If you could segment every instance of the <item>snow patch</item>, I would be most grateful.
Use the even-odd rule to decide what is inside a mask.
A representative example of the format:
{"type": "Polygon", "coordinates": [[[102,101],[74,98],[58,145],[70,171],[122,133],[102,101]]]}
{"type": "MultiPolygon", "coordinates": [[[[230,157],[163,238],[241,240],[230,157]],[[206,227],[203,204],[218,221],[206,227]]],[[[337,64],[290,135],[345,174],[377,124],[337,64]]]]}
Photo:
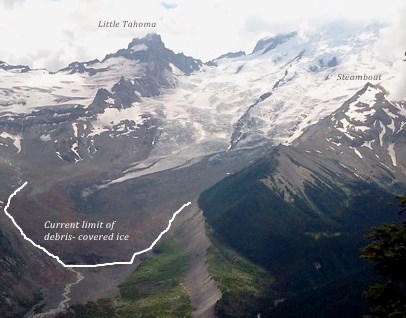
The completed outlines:
{"type": "Polygon", "coordinates": [[[385,108],[383,108],[383,111],[390,117],[394,119],[398,118],[398,115],[391,113],[389,109],[385,108]]]}
{"type": "Polygon", "coordinates": [[[64,161],[60,153],[60,152],[57,151],[56,154],[60,160],[61,159],[63,161],[64,161]]]}
{"type": "Polygon", "coordinates": [[[372,141],[366,141],[360,146],[362,147],[366,147],[372,150],[373,150],[372,147],[372,141]]]}
{"type": "Polygon", "coordinates": [[[76,163],[82,160],[82,159],[79,153],[78,152],[79,149],[78,144],[76,141],[75,144],[74,142],[71,148],[71,151],[75,154],[77,158],[75,158],[75,163],[76,163]]]}
{"type": "Polygon", "coordinates": [[[369,116],[371,116],[375,114],[375,109],[371,108],[374,104],[370,101],[372,103],[365,103],[358,100],[349,105],[349,108],[346,114],[350,120],[358,121],[361,122],[365,122],[369,116]]]}
{"type": "Polygon", "coordinates": [[[20,134],[14,135],[10,134],[6,132],[2,132],[0,135],[0,137],[5,139],[8,138],[9,138],[13,140],[13,144],[17,149],[18,150],[17,153],[20,153],[21,151],[21,140],[22,138],[20,134]]]}
{"type": "Polygon", "coordinates": [[[391,123],[392,124],[388,125],[388,128],[392,130],[392,132],[395,132],[395,124],[393,119],[391,119],[391,123]]]}
{"type": "Polygon", "coordinates": [[[148,49],[148,46],[146,44],[142,43],[140,44],[138,44],[131,47],[131,50],[135,52],[138,51],[144,51],[148,49]]]}
{"type": "Polygon", "coordinates": [[[388,169],[392,172],[395,173],[395,171],[386,165],[382,162],[379,163],[388,169]]]}
{"type": "Polygon", "coordinates": [[[48,134],[44,134],[40,136],[40,139],[45,142],[52,140],[51,136],[48,134]]]}
{"type": "Polygon", "coordinates": [[[394,144],[392,143],[390,144],[389,144],[388,148],[388,152],[391,158],[393,166],[395,166],[396,168],[397,164],[396,157],[396,153],[394,148],[394,144]]]}
{"type": "Polygon", "coordinates": [[[77,138],[78,136],[78,130],[77,123],[72,123],[72,127],[74,132],[74,137],[77,138]]]}
{"type": "Polygon", "coordinates": [[[107,103],[113,105],[115,101],[116,100],[111,97],[109,97],[104,101],[107,103]]]}
{"type": "Polygon", "coordinates": [[[383,146],[383,138],[386,132],[386,128],[385,127],[380,120],[379,123],[381,128],[381,132],[380,130],[379,135],[380,145],[383,146]]]}
{"type": "Polygon", "coordinates": [[[339,121],[342,124],[343,128],[339,127],[336,127],[337,129],[338,130],[345,134],[346,136],[352,140],[354,139],[354,137],[348,134],[348,129],[351,125],[346,118],[344,118],[339,121]]]}
{"type": "Polygon", "coordinates": [[[362,159],[363,157],[360,152],[359,152],[357,148],[353,147],[349,147],[354,151],[356,155],[362,159]]]}
{"type": "Polygon", "coordinates": [[[383,92],[379,89],[372,87],[368,87],[368,88],[364,94],[360,95],[360,96],[358,99],[359,102],[370,105],[375,103],[376,101],[376,96],[378,93],[382,93],[383,92]]]}
{"type": "Polygon", "coordinates": [[[99,135],[104,132],[109,131],[115,126],[119,124],[124,120],[129,120],[134,121],[136,125],[140,125],[144,122],[144,118],[141,117],[142,113],[137,107],[139,103],[133,103],[132,107],[127,108],[123,109],[110,108],[106,108],[103,113],[97,115],[97,119],[91,122],[93,128],[88,137],[99,135]]]}

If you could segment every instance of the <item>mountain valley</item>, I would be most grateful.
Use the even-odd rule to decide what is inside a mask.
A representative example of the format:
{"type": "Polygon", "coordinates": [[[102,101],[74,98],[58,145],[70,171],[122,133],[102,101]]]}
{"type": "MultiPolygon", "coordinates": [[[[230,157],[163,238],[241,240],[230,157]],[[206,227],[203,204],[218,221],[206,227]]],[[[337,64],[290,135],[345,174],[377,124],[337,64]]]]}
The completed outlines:
{"type": "MultiPolygon", "coordinates": [[[[265,38],[257,42],[252,53],[230,52],[206,63],[166,48],[160,35],[152,34],[133,39],[126,48],[105,56],[102,61],[74,62],[56,72],[0,63],[0,205],[4,208],[12,192],[24,183],[29,182],[12,200],[8,210],[27,236],[69,265],[91,265],[130,260],[133,254],[148,247],[166,227],[173,213],[188,201],[193,204],[178,215],[174,226],[152,253],[137,256],[133,264],[108,267],[67,269],[24,240],[5,215],[0,216],[1,281],[13,283],[0,285],[1,316],[14,317],[25,311],[27,317],[75,317],[75,312],[88,309],[112,312],[119,318],[155,305],[154,287],[165,298],[179,296],[183,302],[174,301],[176,312],[197,317],[246,317],[247,313],[264,317],[351,317],[359,317],[365,308],[359,293],[373,278],[371,267],[359,259],[359,250],[364,243],[363,237],[370,227],[384,222],[398,220],[386,205],[394,196],[406,192],[406,101],[392,99],[389,84],[397,76],[392,69],[393,61],[384,61],[374,49],[381,26],[372,24],[365,27],[340,29],[333,25],[316,32],[293,32],[265,38]],[[47,222],[116,222],[114,233],[129,235],[129,241],[55,241],[43,240],[50,230],[43,226],[47,222]],[[147,274],[148,268],[176,274],[176,280],[164,276],[159,283],[147,274]],[[246,280],[245,288],[233,294],[228,286],[236,286],[229,273],[246,280]],[[367,74],[376,80],[340,80],[342,74],[367,74]],[[180,264],[178,270],[167,265],[172,258],[180,264]],[[64,288],[69,285],[68,301],[63,302],[64,288]],[[150,278],[152,287],[139,282],[150,278]],[[229,274],[220,264],[228,264],[229,274]]],[[[103,232],[69,229],[57,234],[110,234],[103,232]]],[[[168,309],[154,308],[157,315],[168,309]]]]}

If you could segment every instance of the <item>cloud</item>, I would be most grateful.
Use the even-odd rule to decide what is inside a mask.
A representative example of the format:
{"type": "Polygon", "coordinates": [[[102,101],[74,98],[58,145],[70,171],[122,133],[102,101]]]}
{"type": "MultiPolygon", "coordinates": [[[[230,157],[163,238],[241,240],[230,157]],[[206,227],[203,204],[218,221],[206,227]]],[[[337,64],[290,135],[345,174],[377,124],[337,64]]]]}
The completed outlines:
{"type": "Polygon", "coordinates": [[[269,22],[258,16],[250,16],[245,19],[245,23],[244,28],[248,33],[252,32],[256,33],[257,32],[261,32],[265,31],[266,32],[270,32],[271,29],[272,31],[272,26],[269,22]]]}
{"type": "Polygon", "coordinates": [[[390,96],[395,100],[399,100],[406,101],[406,90],[405,86],[406,80],[406,62],[402,62],[404,63],[399,67],[399,74],[396,81],[394,82],[393,87],[393,92],[390,96]]]}
{"type": "Polygon", "coordinates": [[[164,8],[170,10],[168,9],[173,9],[177,8],[177,4],[172,2],[167,2],[163,1],[165,2],[161,2],[161,4],[164,8]]]}
{"type": "Polygon", "coordinates": [[[26,0],[0,0],[0,4],[2,4],[4,8],[8,9],[12,9],[16,6],[14,5],[18,5],[24,2],[26,0]]]}
{"type": "Polygon", "coordinates": [[[167,11],[159,5],[159,1],[152,0],[141,5],[135,1],[123,1],[123,5],[117,6],[115,1],[111,0],[86,1],[82,0],[63,0],[59,1],[39,0],[31,0],[29,1],[20,1],[18,6],[10,3],[7,12],[0,10],[0,36],[2,43],[0,50],[0,59],[12,64],[27,64],[31,67],[38,68],[49,68],[52,72],[66,66],[73,61],[83,61],[103,58],[107,54],[127,46],[131,39],[149,32],[158,32],[158,30],[138,28],[97,28],[100,20],[158,21],[158,15],[167,11]]]}
{"type": "Polygon", "coordinates": [[[119,6],[115,0],[62,0],[58,1],[42,0],[0,0],[0,4],[8,10],[0,10],[0,37],[2,41],[0,48],[0,59],[12,64],[24,64],[28,62],[29,66],[42,67],[51,67],[53,71],[74,61],[101,59],[107,54],[127,46],[132,39],[153,32],[159,33],[168,48],[207,61],[229,51],[251,51],[258,39],[277,33],[299,30],[304,25],[313,25],[318,21],[330,21],[336,18],[344,17],[353,20],[379,18],[385,19],[398,9],[404,0],[393,0],[390,6],[383,2],[361,0],[357,1],[349,0],[336,1],[328,0],[310,0],[304,1],[294,0],[275,3],[268,0],[237,1],[233,0],[209,0],[201,1],[179,0],[121,0],[119,6]],[[157,22],[157,28],[98,28],[98,22],[113,20],[125,20],[141,22],[157,22]],[[44,55],[38,56],[41,51],[44,55]]]}
{"type": "Polygon", "coordinates": [[[405,59],[406,55],[406,6],[401,9],[391,25],[381,30],[379,39],[376,46],[379,56],[383,62],[390,63],[391,68],[394,72],[393,77],[386,85],[390,93],[390,98],[397,100],[406,100],[406,63],[405,59]]]}

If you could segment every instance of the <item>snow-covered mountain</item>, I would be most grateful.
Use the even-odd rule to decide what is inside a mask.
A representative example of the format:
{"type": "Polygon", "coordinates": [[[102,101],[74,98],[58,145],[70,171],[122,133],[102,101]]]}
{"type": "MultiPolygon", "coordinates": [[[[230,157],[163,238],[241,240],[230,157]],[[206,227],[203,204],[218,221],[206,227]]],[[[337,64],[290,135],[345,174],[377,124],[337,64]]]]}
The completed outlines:
{"type": "Polygon", "coordinates": [[[76,62],[55,73],[21,67],[2,66],[0,84],[0,125],[2,129],[0,145],[10,155],[18,154],[24,156],[25,146],[33,139],[52,146],[55,152],[52,156],[63,164],[67,162],[77,163],[84,160],[97,160],[113,150],[111,157],[124,155],[116,154],[125,148],[127,168],[122,180],[143,174],[180,166],[211,153],[249,147],[263,143],[288,144],[301,135],[305,128],[330,114],[365,85],[365,81],[350,81],[338,80],[340,74],[367,74],[380,79],[371,82],[385,86],[385,81],[393,75],[389,63],[385,64],[377,59],[373,47],[378,35],[379,27],[370,26],[359,30],[337,31],[334,27],[318,32],[300,34],[296,32],[260,40],[251,54],[227,54],[205,65],[200,61],[173,52],[165,47],[158,35],[150,34],[140,39],[134,39],[127,48],[108,55],[102,61],[76,62]],[[153,167],[140,173],[139,167],[153,167]],[[107,146],[108,140],[114,141],[115,146],[107,146]]]}
{"type": "Polygon", "coordinates": [[[387,92],[381,86],[368,83],[333,113],[311,126],[297,139],[288,147],[282,146],[278,153],[278,167],[274,169],[272,176],[263,180],[266,185],[288,202],[295,197],[299,197],[304,200],[310,200],[306,195],[306,187],[319,187],[323,185],[331,189],[339,183],[343,188],[345,184],[364,182],[368,184],[374,184],[394,192],[404,189],[406,184],[405,138],[406,108],[405,103],[392,102],[387,99],[387,92]]]}
{"type": "MultiPolygon", "coordinates": [[[[225,157],[233,157],[242,150],[258,149],[262,146],[264,151],[277,144],[294,145],[295,156],[303,156],[323,167],[332,163],[337,174],[337,161],[344,174],[371,180],[385,186],[394,186],[405,181],[405,149],[404,144],[405,102],[391,100],[384,86],[394,75],[390,62],[381,62],[374,49],[379,29],[376,25],[361,29],[339,29],[333,27],[317,32],[304,33],[294,32],[259,40],[251,54],[246,55],[242,52],[226,54],[206,64],[180,53],[176,54],[165,47],[159,35],[153,34],[132,41],[127,48],[108,55],[102,61],[76,62],[55,73],[2,63],[0,70],[0,147],[3,160],[12,164],[21,176],[29,180],[36,191],[47,193],[57,185],[75,187],[75,200],[90,200],[98,192],[154,173],[198,166],[208,161],[226,165],[225,157]],[[348,75],[360,75],[359,80],[341,80],[348,75]]],[[[287,184],[290,192],[300,192],[303,184],[281,165],[280,183],[273,186],[280,188],[287,184]]],[[[238,159],[239,164],[253,160],[253,155],[238,159]]],[[[332,178],[324,171],[324,178],[332,178]]]]}
{"type": "Polygon", "coordinates": [[[348,100],[337,111],[321,120],[318,124],[311,127],[293,143],[299,148],[307,152],[318,154],[320,157],[336,161],[343,167],[350,170],[353,175],[387,186],[396,180],[405,183],[405,169],[406,165],[405,144],[406,106],[405,102],[388,101],[388,93],[379,85],[374,85],[367,83],[364,87],[348,100]]]}

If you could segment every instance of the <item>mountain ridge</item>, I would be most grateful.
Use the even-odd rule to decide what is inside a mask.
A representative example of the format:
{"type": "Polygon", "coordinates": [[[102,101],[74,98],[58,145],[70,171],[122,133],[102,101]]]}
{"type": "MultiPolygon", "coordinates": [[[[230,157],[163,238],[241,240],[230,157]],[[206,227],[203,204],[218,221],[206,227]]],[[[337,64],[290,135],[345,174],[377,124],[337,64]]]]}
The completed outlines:
{"type": "MultiPolygon", "coordinates": [[[[360,297],[362,289],[374,279],[372,271],[359,257],[359,250],[365,243],[363,239],[369,228],[390,221],[399,221],[396,214],[390,214],[385,203],[393,200],[393,195],[406,192],[405,163],[401,160],[394,164],[386,144],[393,142],[396,150],[404,149],[406,138],[404,133],[393,139],[389,139],[406,120],[400,113],[404,108],[385,99],[386,90],[379,86],[368,83],[333,113],[307,129],[293,145],[279,145],[243,170],[224,179],[201,194],[198,201],[215,238],[256,264],[265,267],[275,279],[273,305],[256,310],[265,316],[286,317],[314,317],[316,311],[319,316],[340,317],[345,313],[351,317],[359,317],[366,306],[360,297]],[[356,151],[348,145],[357,130],[340,131],[342,144],[338,145],[328,139],[330,131],[344,128],[336,123],[349,114],[355,114],[351,106],[369,110],[368,116],[362,117],[363,121],[356,121],[360,125],[369,124],[372,130],[376,121],[369,119],[375,115],[370,109],[379,110],[386,109],[390,105],[399,111],[397,117],[386,115],[396,121],[385,123],[394,127],[390,135],[380,144],[379,131],[374,133],[375,141],[369,154],[362,150],[356,151]],[[355,288],[350,299],[344,290],[351,286],[355,288]],[[323,295],[337,295],[331,299],[323,295]],[[379,154],[379,159],[373,154],[374,150],[379,154]]],[[[225,313],[238,307],[238,295],[235,299],[217,303],[218,312],[225,313]]]]}

